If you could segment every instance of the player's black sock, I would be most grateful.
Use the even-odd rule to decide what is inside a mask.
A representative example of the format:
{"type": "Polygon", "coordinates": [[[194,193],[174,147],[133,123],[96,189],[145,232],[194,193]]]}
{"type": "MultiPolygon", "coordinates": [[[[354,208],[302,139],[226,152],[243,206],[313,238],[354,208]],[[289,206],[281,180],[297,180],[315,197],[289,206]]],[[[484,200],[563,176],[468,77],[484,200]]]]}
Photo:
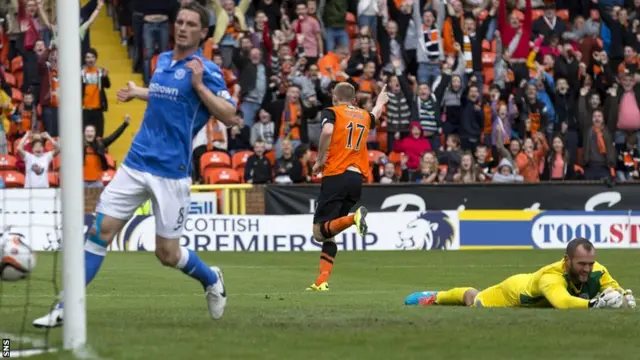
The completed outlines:
{"type": "Polygon", "coordinates": [[[331,241],[325,241],[322,246],[322,254],[326,254],[330,259],[334,259],[337,253],[337,246],[335,242],[331,241]]]}

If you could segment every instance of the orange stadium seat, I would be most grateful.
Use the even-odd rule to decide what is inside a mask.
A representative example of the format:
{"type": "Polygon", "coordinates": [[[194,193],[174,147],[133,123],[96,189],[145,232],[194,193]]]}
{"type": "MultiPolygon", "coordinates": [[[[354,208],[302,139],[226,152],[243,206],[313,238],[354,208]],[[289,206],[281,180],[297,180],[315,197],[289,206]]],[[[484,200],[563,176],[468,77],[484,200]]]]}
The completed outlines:
{"type": "Polygon", "coordinates": [[[377,162],[380,158],[381,157],[385,155],[382,151],[374,150],[369,150],[368,153],[369,163],[373,163],[377,162]]]}
{"type": "Polygon", "coordinates": [[[231,158],[227,153],[218,151],[212,151],[206,152],[200,157],[200,170],[201,174],[204,174],[204,170],[208,168],[223,167],[227,168],[231,168],[231,158]]]}
{"type": "Polygon", "coordinates": [[[244,176],[245,171],[245,167],[238,167],[240,168],[236,168],[235,170],[238,174],[240,178],[240,182],[243,183],[245,183],[244,176]]]}
{"type": "Polygon", "coordinates": [[[0,155],[0,170],[15,170],[16,168],[17,160],[14,156],[10,155],[0,155]]]}
{"type": "Polygon", "coordinates": [[[217,168],[206,168],[203,173],[203,177],[207,184],[236,184],[240,183],[240,177],[237,171],[229,168],[223,168],[219,167],[217,168]]]}
{"type": "Polygon", "coordinates": [[[232,162],[231,160],[234,169],[238,170],[240,168],[244,168],[248,159],[253,153],[252,151],[240,151],[235,153],[232,157],[232,162]]]}
{"type": "MultiPolygon", "coordinates": [[[[47,140],[44,145],[44,150],[45,152],[52,151],[55,149],[51,141],[47,140]]],[[[54,140],[55,141],[57,142],[57,140],[55,137],[54,140]]]]}
{"type": "Polygon", "coordinates": [[[11,71],[15,78],[17,88],[21,88],[22,87],[24,79],[24,69],[23,58],[20,56],[14,58],[11,62],[11,71]]]}
{"type": "Polygon", "coordinates": [[[61,163],[61,159],[60,155],[56,155],[53,159],[51,163],[51,168],[53,171],[57,171],[60,169],[61,163]]]}
{"type": "Polygon", "coordinates": [[[561,10],[557,10],[556,14],[558,18],[562,19],[564,21],[569,21],[569,11],[565,9],[561,10]]]}
{"type": "Polygon", "coordinates": [[[376,130],[376,140],[379,144],[381,151],[386,152],[390,151],[392,149],[388,149],[388,136],[386,131],[380,130],[376,130]]]}
{"type": "Polygon", "coordinates": [[[50,172],[48,173],[48,177],[49,185],[52,187],[58,187],[59,185],[60,177],[58,172],[50,172]]]}
{"type": "Polygon", "coordinates": [[[207,59],[212,60],[213,58],[213,42],[212,38],[208,38],[203,44],[203,56],[207,59]]]}
{"type": "Polygon", "coordinates": [[[24,188],[25,182],[25,178],[23,174],[17,171],[9,170],[5,171],[0,171],[0,178],[2,178],[7,188],[24,188]]]}
{"type": "Polygon", "coordinates": [[[22,71],[24,70],[24,66],[23,59],[21,56],[16,56],[18,57],[13,58],[11,62],[11,72],[15,74],[17,72],[22,71]]]}
{"type": "Polygon", "coordinates": [[[270,151],[266,152],[264,156],[267,158],[272,166],[275,165],[276,158],[275,157],[275,151],[271,150],[273,151],[270,151]]]}
{"type": "Polygon", "coordinates": [[[152,57],[151,62],[150,74],[153,74],[155,70],[157,63],[158,58],[158,54],[156,54],[152,57]]]}
{"type": "Polygon", "coordinates": [[[491,52],[483,52],[482,55],[482,62],[484,66],[494,66],[496,58],[496,54],[491,52]]]}
{"type": "Polygon", "coordinates": [[[115,170],[111,169],[104,171],[102,176],[101,180],[105,186],[112,181],[114,176],[115,176],[115,170]]]}
{"type": "Polygon", "coordinates": [[[400,164],[402,160],[402,153],[396,152],[391,152],[389,155],[389,161],[395,164],[400,164]]]}
{"type": "Polygon", "coordinates": [[[532,17],[533,21],[537,20],[538,19],[543,16],[544,16],[544,10],[538,9],[534,10],[532,10],[532,17]]]}

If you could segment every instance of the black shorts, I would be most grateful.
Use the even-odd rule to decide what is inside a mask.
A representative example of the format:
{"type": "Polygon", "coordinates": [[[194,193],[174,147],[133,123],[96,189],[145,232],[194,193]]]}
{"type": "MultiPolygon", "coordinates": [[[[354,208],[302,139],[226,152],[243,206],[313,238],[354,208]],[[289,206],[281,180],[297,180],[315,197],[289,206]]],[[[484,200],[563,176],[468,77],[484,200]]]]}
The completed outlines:
{"type": "Polygon", "coordinates": [[[317,202],[313,222],[315,224],[335,219],[349,214],[350,211],[360,199],[363,179],[363,176],[359,173],[351,171],[346,171],[342,174],[323,177],[321,183],[321,190],[317,202]]]}

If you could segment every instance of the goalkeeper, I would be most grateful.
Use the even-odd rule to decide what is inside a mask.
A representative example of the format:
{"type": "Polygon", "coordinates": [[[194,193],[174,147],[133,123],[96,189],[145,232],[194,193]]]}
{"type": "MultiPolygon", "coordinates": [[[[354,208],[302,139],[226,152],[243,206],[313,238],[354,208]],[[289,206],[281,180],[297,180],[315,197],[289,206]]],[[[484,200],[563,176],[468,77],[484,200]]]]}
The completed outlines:
{"type": "Polygon", "coordinates": [[[481,307],[552,307],[560,309],[619,308],[624,306],[634,308],[636,304],[631,290],[624,290],[602,265],[595,261],[595,249],[592,243],[583,238],[577,238],[568,243],[564,259],[543,267],[534,273],[514,275],[498,284],[481,291],[468,287],[455,288],[445,291],[427,291],[410,294],[405,300],[405,305],[451,305],[481,307]]]}

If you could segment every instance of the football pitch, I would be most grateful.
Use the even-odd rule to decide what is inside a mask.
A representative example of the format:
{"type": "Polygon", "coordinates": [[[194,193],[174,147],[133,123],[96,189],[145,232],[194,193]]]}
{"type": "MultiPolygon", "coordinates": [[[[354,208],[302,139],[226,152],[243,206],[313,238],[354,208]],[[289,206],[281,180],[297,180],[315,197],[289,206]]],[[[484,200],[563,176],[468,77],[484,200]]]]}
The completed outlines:
{"type": "MultiPolygon", "coordinates": [[[[224,272],[229,300],[225,316],[218,322],[209,318],[200,285],[176,270],[161,267],[152,253],[109,253],[102,269],[87,291],[88,341],[92,350],[102,359],[386,359],[566,359],[636,358],[640,349],[639,333],[640,311],[622,310],[484,309],[454,307],[404,307],[404,297],[413,291],[464,286],[487,287],[515,273],[533,272],[538,268],[561,258],[563,251],[510,251],[401,252],[338,252],[328,293],[312,293],[303,291],[315,278],[320,253],[199,253],[207,263],[221,266],[224,272]]],[[[27,322],[25,336],[42,340],[45,331],[31,328],[31,320],[44,314],[53,301],[52,274],[53,253],[40,253],[37,269],[30,282],[3,284],[0,312],[0,334],[19,334],[24,315],[27,322]],[[27,307],[25,297],[28,283],[31,295],[27,307]]],[[[597,250],[597,258],[625,288],[630,288],[640,295],[640,251],[597,250]]],[[[38,356],[31,359],[72,359],[71,355],[65,352],[38,356]]],[[[61,346],[62,329],[53,329],[49,341],[56,346],[61,346]]]]}

